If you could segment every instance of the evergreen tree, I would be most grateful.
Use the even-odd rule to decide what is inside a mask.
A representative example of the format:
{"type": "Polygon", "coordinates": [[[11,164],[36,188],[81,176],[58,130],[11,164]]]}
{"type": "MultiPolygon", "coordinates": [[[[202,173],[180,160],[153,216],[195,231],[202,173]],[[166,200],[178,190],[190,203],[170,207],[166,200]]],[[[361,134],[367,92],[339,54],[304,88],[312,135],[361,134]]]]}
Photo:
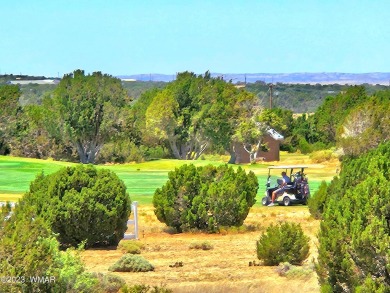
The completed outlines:
{"type": "Polygon", "coordinates": [[[127,222],[130,211],[130,200],[124,184],[115,173],[105,169],[97,169],[90,165],[86,166],[80,165],[76,167],[67,167],[49,175],[39,174],[31,184],[29,192],[25,194],[21,201],[21,205],[29,205],[35,207],[36,213],[48,223],[53,232],[58,233],[58,240],[64,246],[77,246],[84,241],[86,246],[105,246],[118,244],[127,228],[127,222]]]}
{"type": "Polygon", "coordinates": [[[163,90],[157,92],[151,103],[147,98],[142,101],[149,104],[145,113],[145,123],[146,133],[150,140],[167,142],[175,158],[180,159],[196,159],[210,146],[232,152],[232,138],[241,119],[258,102],[254,95],[236,88],[231,83],[227,83],[219,78],[211,78],[208,72],[203,76],[188,72],[184,72],[177,75],[177,79],[171,83],[163,90]]]}
{"type": "Polygon", "coordinates": [[[342,164],[340,176],[337,180],[333,180],[327,190],[327,196],[319,236],[319,253],[317,271],[324,292],[389,292],[390,284],[390,268],[388,264],[390,259],[390,251],[388,247],[390,240],[390,191],[389,187],[390,173],[389,169],[390,143],[388,142],[357,158],[345,158],[342,164]]]}
{"type": "Polygon", "coordinates": [[[8,154],[11,152],[10,141],[15,133],[17,129],[18,125],[17,116],[21,109],[19,105],[18,100],[21,94],[20,90],[17,85],[0,85],[0,155],[8,154]]]}
{"type": "Polygon", "coordinates": [[[123,88],[120,80],[109,75],[99,72],[95,72],[91,75],[85,75],[83,70],[76,70],[73,74],[65,75],[56,89],[54,95],[54,108],[59,114],[59,126],[64,137],[71,141],[78,153],[81,163],[94,163],[95,159],[103,145],[114,137],[120,128],[121,122],[121,112],[128,102],[128,98],[126,92],[123,88]]]}
{"type": "Polygon", "coordinates": [[[246,174],[244,170],[239,167],[235,173],[233,168],[226,165],[215,167],[211,165],[196,168],[193,164],[181,166],[168,174],[169,179],[163,187],[156,190],[153,199],[153,204],[155,208],[155,213],[158,219],[180,232],[194,228],[216,233],[220,226],[241,226],[248,214],[249,210],[254,204],[258,186],[257,178],[252,171],[246,174]]]}
{"type": "Polygon", "coordinates": [[[86,271],[77,251],[70,249],[66,251],[60,251],[59,244],[46,221],[36,213],[35,208],[22,202],[15,209],[13,214],[5,220],[2,212],[0,219],[0,272],[1,278],[0,287],[0,291],[5,293],[10,292],[57,292],[61,293],[70,292],[89,292],[91,293],[100,292],[101,285],[96,277],[86,271]],[[39,276],[41,282],[36,281],[39,276]]]}

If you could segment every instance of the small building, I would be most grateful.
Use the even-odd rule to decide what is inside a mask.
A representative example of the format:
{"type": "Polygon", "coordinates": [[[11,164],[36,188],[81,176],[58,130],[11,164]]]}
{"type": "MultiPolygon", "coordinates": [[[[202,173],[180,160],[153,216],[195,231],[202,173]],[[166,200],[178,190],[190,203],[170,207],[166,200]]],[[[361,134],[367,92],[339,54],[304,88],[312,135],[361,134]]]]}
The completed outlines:
{"type": "MultiPolygon", "coordinates": [[[[283,135],[279,134],[275,129],[269,129],[262,139],[262,144],[266,145],[267,151],[261,148],[257,151],[257,155],[256,157],[258,161],[280,161],[280,144],[284,139],[283,135]]],[[[250,163],[250,156],[248,152],[244,149],[243,145],[239,143],[235,143],[234,147],[235,157],[235,164],[241,164],[250,163]]]]}

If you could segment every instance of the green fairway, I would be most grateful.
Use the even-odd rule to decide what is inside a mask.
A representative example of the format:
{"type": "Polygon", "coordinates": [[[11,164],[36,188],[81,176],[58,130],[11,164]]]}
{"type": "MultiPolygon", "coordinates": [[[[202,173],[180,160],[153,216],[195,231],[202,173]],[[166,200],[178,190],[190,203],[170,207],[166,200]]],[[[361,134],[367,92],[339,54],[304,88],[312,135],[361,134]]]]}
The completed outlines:
{"type": "MultiPolygon", "coordinates": [[[[184,164],[194,163],[197,166],[203,166],[209,164],[220,165],[225,163],[219,162],[203,160],[193,161],[165,160],[154,161],[136,164],[108,165],[99,165],[98,168],[106,168],[115,172],[124,182],[131,197],[132,201],[137,201],[142,204],[151,203],[153,194],[155,190],[165,184],[168,178],[168,172],[184,164]]],[[[10,200],[15,201],[23,195],[28,189],[30,182],[34,179],[36,175],[43,171],[46,175],[54,172],[65,166],[76,165],[73,163],[61,162],[49,160],[43,160],[13,157],[0,156],[0,201],[10,200]]],[[[267,169],[267,165],[259,164],[255,165],[247,165],[241,166],[247,171],[252,170],[257,176],[259,180],[258,201],[258,205],[264,193],[266,180],[267,169]]],[[[320,181],[312,177],[310,183],[312,194],[317,190],[320,181]]]]}
{"type": "MultiPolygon", "coordinates": [[[[216,165],[224,164],[221,162],[213,162],[202,160],[194,162],[173,160],[159,160],[144,163],[134,164],[112,165],[106,165],[96,166],[99,168],[106,168],[113,171],[123,180],[132,199],[143,203],[151,203],[152,196],[156,188],[160,187],[168,180],[168,172],[184,164],[193,163],[197,166],[203,166],[212,163],[216,165]]],[[[42,171],[46,174],[52,173],[65,166],[76,165],[72,163],[43,160],[13,157],[0,156],[0,201],[9,200],[14,201],[21,197],[28,189],[31,181],[42,171]]]]}
{"type": "Polygon", "coordinates": [[[26,158],[10,157],[0,156],[0,194],[17,195],[22,194],[28,190],[30,182],[34,179],[36,175],[43,171],[46,175],[47,174],[54,172],[58,170],[64,166],[71,165],[71,163],[58,162],[43,160],[30,159],[26,158]]]}

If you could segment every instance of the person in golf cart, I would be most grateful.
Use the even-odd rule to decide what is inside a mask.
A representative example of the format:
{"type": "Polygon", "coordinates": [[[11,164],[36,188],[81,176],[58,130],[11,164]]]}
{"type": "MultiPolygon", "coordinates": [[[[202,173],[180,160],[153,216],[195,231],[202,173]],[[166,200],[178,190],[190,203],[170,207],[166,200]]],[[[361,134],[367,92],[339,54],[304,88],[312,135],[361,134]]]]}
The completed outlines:
{"type": "Polygon", "coordinates": [[[284,170],[281,174],[282,176],[282,180],[280,183],[280,188],[279,188],[272,192],[272,194],[271,203],[267,206],[274,206],[274,202],[278,194],[283,194],[286,186],[287,186],[287,184],[291,182],[290,178],[287,175],[285,171],[284,170]]]}

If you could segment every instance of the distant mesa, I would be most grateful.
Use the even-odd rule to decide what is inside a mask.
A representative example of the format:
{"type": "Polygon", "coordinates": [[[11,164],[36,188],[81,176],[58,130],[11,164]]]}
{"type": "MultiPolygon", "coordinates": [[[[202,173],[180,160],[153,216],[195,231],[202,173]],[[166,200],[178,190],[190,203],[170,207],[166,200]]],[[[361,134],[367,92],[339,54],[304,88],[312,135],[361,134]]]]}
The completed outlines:
{"type": "Polygon", "coordinates": [[[118,78],[122,80],[123,81],[139,81],[150,82],[148,81],[169,82],[175,80],[176,76],[176,74],[169,75],[167,74],[158,74],[155,73],[151,74],[141,74],[129,75],[125,75],[115,76],[118,78]]]}
{"type": "MultiPolygon", "coordinates": [[[[247,83],[266,83],[305,84],[309,84],[313,85],[318,84],[346,84],[350,85],[369,84],[390,85],[390,73],[383,73],[379,72],[369,73],[343,73],[333,72],[311,73],[304,73],[220,73],[211,73],[211,76],[215,78],[218,77],[242,87],[247,83]]],[[[38,76],[16,75],[9,74],[7,75],[0,75],[0,83],[17,84],[23,85],[28,84],[58,84],[61,78],[38,76]]],[[[176,79],[176,73],[172,74],[164,74],[151,73],[147,74],[121,75],[115,76],[125,82],[133,82],[137,81],[146,82],[170,82],[176,79]]]]}
{"type": "MultiPolygon", "coordinates": [[[[211,73],[211,77],[219,77],[229,82],[235,83],[253,83],[258,82],[271,83],[310,84],[348,84],[352,85],[363,84],[373,84],[390,85],[390,73],[340,73],[336,72],[330,73],[325,72],[321,73],[247,73],[249,74],[241,73],[236,74],[232,73],[211,73]]],[[[128,75],[116,76],[124,81],[156,81],[169,82],[175,80],[176,74],[137,74],[133,75],[128,75]]]]}

